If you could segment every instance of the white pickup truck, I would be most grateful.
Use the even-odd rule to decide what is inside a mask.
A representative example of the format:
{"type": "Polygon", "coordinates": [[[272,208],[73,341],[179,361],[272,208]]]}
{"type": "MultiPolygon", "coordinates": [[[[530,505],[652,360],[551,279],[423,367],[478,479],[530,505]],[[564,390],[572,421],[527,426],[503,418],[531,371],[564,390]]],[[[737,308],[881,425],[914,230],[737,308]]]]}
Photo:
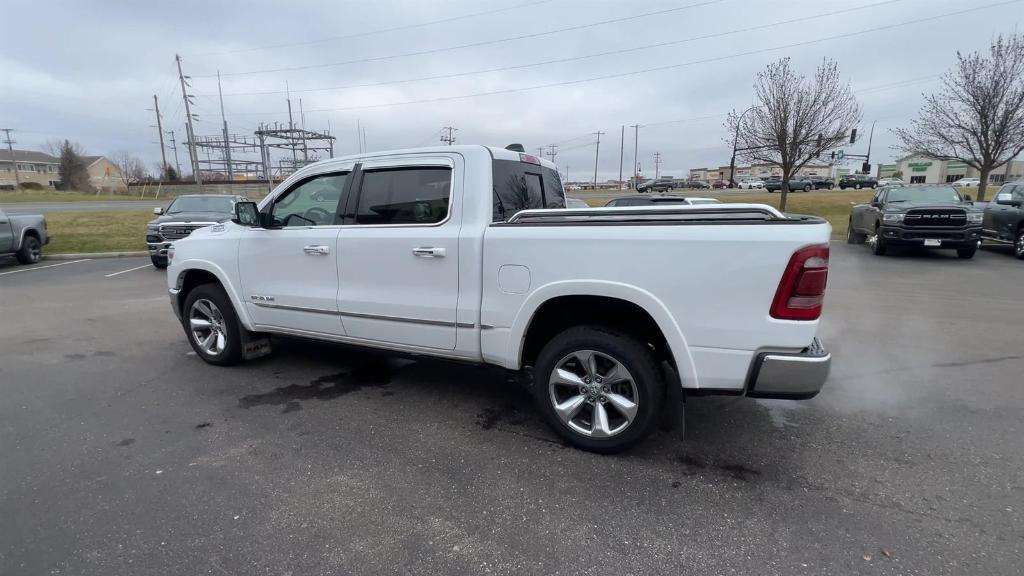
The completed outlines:
{"type": "Polygon", "coordinates": [[[269,353],[269,335],[285,335],[500,366],[511,371],[532,368],[532,388],[540,409],[555,430],[575,446],[599,452],[617,451],[642,439],[654,426],[663,407],[690,394],[726,394],[799,399],[815,396],[827,378],[831,357],[815,336],[827,277],[830,224],[818,218],[786,215],[761,204],[567,209],[555,165],[522,152],[520,147],[451,146],[372,153],[317,162],[294,173],[258,205],[240,201],[233,220],[198,230],[169,249],[168,285],[172,306],[198,356],[210,364],[228,365],[269,353]]]}

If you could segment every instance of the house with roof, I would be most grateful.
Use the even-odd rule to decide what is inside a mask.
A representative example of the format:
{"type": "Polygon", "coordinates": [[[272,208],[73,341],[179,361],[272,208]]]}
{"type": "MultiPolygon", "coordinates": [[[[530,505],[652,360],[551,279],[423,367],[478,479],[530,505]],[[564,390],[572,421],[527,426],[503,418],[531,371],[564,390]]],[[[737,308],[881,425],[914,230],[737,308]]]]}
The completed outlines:
{"type": "MultiPolygon", "coordinates": [[[[13,149],[13,158],[10,150],[0,148],[0,188],[13,188],[16,182],[25,183],[35,183],[48,188],[58,188],[60,180],[59,167],[60,162],[59,158],[43,152],[13,149]]],[[[124,192],[127,187],[119,167],[104,156],[83,156],[90,183],[93,187],[102,192],[124,192]]]]}

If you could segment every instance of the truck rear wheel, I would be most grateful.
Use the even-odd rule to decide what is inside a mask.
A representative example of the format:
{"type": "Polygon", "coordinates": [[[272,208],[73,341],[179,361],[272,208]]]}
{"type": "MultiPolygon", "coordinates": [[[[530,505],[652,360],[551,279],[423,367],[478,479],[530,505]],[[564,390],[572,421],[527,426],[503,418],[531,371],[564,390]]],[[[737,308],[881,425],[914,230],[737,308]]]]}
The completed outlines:
{"type": "Polygon", "coordinates": [[[22,264],[33,264],[39,262],[42,256],[41,245],[38,239],[33,236],[26,235],[23,240],[21,248],[16,254],[17,260],[22,264]]]}
{"type": "Polygon", "coordinates": [[[664,383],[650,348],[631,336],[600,326],[583,326],[568,329],[551,339],[540,352],[534,368],[534,395],[540,409],[549,423],[561,437],[578,448],[601,453],[612,453],[626,449],[646,437],[655,427],[664,398],[664,383]]]}
{"type": "Polygon", "coordinates": [[[847,243],[850,244],[863,244],[866,239],[866,234],[856,232],[853,226],[851,218],[848,226],[847,243]]]}
{"type": "Polygon", "coordinates": [[[1019,259],[1024,260],[1024,229],[1022,229],[1018,232],[1015,244],[1015,256],[1019,259]]]}
{"type": "Polygon", "coordinates": [[[220,285],[211,283],[199,285],[188,293],[182,311],[182,323],[191,346],[198,356],[208,363],[220,366],[227,366],[240,363],[243,358],[241,333],[244,329],[241,325],[230,300],[220,285]]]}

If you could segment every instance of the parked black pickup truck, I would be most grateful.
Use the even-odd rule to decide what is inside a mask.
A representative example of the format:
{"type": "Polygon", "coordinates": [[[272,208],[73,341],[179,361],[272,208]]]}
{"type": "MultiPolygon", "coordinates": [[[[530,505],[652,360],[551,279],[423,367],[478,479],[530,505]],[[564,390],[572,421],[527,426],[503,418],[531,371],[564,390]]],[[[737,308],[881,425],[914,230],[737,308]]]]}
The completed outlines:
{"type": "Polygon", "coordinates": [[[974,257],[981,236],[983,212],[972,203],[969,196],[964,199],[954,187],[947,185],[913,185],[909,186],[886,186],[879,189],[869,203],[853,206],[849,222],[847,241],[851,244],[869,243],[875,255],[884,255],[890,245],[911,245],[950,249],[956,249],[960,258],[966,259],[974,257]]]}
{"type": "Polygon", "coordinates": [[[159,207],[154,209],[157,218],[147,223],[146,240],[152,263],[156,268],[162,269],[168,267],[167,251],[173,241],[186,237],[196,229],[226,221],[232,218],[235,203],[248,200],[244,197],[235,195],[183,195],[176,198],[165,210],[159,207]]]}
{"type": "Polygon", "coordinates": [[[1019,259],[1024,260],[1024,180],[1004,185],[999,191],[994,202],[987,203],[983,216],[982,235],[985,240],[1001,243],[1013,243],[1015,256],[1019,259]]]}

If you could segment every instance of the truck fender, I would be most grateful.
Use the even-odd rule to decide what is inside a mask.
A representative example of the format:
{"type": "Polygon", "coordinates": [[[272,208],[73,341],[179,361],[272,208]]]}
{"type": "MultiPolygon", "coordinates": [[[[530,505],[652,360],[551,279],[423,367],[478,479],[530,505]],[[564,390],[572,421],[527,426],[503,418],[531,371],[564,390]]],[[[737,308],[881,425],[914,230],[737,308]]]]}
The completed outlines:
{"type": "Polygon", "coordinates": [[[244,301],[239,294],[235,285],[228,280],[229,276],[221,267],[211,261],[196,259],[191,259],[175,264],[175,268],[181,267],[174,284],[179,288],[183,285],[185,276],[189,271],[200,270],[207,272],[216,277],[228,296],[240,321],[246,329],[252,331],[253,324],[244,301]]]}
{"type": "Polygon", "coordinates": [[[699,388],[699,381],[687,341],[679,326],[664,304],[650,292],[636,286],[623,283],[599,280],[567,280],[546,284],[531,292],[517,312],[510,331],[506,356],[506,367],[514,369],[520,368],[526,332],[537,310],[546,302],[553,298],[565,296],[600,296],[619,299],[638,305],[651,316],[665,337],[684,388],[699,388]]]}

